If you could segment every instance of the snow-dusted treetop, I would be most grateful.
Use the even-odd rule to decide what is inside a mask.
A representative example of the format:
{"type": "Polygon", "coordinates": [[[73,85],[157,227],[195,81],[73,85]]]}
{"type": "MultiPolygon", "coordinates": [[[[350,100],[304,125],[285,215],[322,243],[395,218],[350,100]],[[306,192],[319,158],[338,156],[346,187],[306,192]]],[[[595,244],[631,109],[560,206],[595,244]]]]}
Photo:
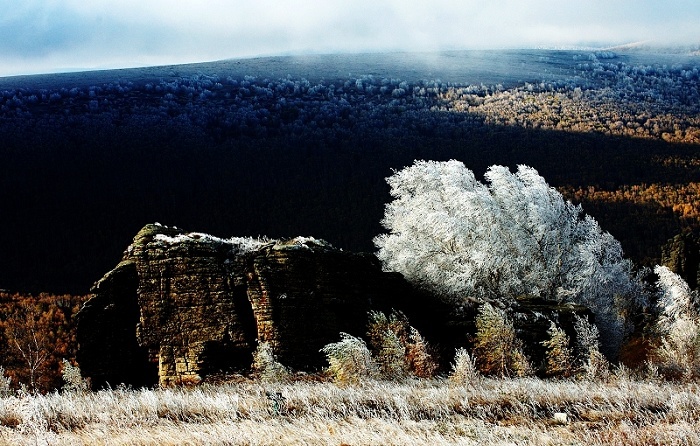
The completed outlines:
{"type": "Polygon", "coordinates": [[[609,233],[603,232],[593,218],[583,213],[581,207],[568,202],[531,167],[519,166],[515,174],[502,166],[490,166],[485,176],[488,184],[481,183],[463,163],[454,160],[446,162],[419,161],[387,178],[394,200],[387,205],[382,225],[390,232],[374,238],[379,249],[378,256],[387,270],[401,272],[408,280],[459,304],[469,298],[512,301],[519,296],[538,296],[546,299],[582,303],[593,311],[602,334],[608,338],[608,344],[619,346],[626,326],[621,305],[639,293],[639,282],[633,277],[631,263],[623,258],[621,246],[609,233]]]}
{"type": "Polygon", "coordinates": [[[672,272],[668,267],[658,265],[653,269],[659,278],[657,282],[659,297],[657,303],[660,313],[658,322],[658,326],[662,334],[669,333],[680,320],[689,320],[700,321],[700,302],[697,302],[697,295],[692,292],[687,283],[678,275],[672,272]]]}

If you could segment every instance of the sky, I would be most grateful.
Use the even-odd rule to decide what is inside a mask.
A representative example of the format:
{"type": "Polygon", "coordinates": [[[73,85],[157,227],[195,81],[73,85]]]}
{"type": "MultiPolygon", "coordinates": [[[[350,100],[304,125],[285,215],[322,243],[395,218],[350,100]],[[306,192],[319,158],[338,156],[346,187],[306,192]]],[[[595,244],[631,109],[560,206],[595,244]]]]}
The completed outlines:
{"type": "Polygon", "coordinates": [[[0,0],[0,76],[68,71],[176,64],[236,58],[289,54],[548,47],[560,48],[589,46],[598,47],[644,41],[666,44],[700,44],[700,0],[394,0],[36,0],[0,0]]]}

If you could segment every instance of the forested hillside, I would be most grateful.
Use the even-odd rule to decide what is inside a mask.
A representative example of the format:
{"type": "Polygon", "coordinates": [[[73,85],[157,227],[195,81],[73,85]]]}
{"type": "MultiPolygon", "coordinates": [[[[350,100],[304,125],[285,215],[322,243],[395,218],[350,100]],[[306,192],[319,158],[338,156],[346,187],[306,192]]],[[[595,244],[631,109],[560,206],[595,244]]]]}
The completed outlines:
{"type": "Polygon", "coordinates": [[[197,74],[157,71],[151,76],[120,71],[109,81],[109,72],[50,77],[3,80],[0,95],[0,154],[0,289],[83,293],[120,257],[121,251],[142,224],[156,221],[223,235],[316,236],[344,249],[373,251],[372,238],[381,232],[380,222],[389,194],[384,178],[417,159],[458,160],[477,173],[494,164],[531,166],[569,198],[584,203],[584,209],[620,240],[626,253],[636,261],[650,264],[659,260],[660,246],[683,229],[698,229],[698,182],[700,178],[700,97],[697,59],[685,58],[673,66],[622,54],[543,51],[526,66],[510,55],[514,72],[521,65],[521,78],[490,72],[487,84],[450,74],[450,82],[424,77],[419,69],[408,79],[393,78],[392,73],[343,75],[340,68],[322,79],[234,71],[231,64],[202,66],[197,74]]]}

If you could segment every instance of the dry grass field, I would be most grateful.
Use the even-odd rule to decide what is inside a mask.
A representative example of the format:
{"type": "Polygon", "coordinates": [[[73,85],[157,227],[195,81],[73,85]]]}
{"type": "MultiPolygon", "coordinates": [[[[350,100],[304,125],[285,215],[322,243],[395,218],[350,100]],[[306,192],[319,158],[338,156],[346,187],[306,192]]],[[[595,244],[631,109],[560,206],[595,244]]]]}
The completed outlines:
{"type": "Polygon", "coordinates": [[[252,381],[198,387],[149,390],[114,389],[90,393],[57,393],[33,396],[11,396],[0,399],[0,444],[5,445],[434,445],[609,445],[700,445],[700,385],[636,379],[618,375],[605,382],[543,380],[531,378],[501,380],[483,378],[466,385],[458,385],[444,379],[406,381],[402,383],[368,381],[356,386],[341,386],[326,382],[298,382],[286,384],[263,384],[252,381]]]}

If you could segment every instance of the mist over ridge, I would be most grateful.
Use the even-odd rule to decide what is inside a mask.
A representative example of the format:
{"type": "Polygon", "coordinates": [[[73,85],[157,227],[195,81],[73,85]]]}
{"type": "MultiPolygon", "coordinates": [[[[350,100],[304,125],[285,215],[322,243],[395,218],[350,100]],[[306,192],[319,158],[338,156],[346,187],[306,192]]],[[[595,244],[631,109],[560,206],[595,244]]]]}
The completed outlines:
{"type": "Polygon", "coordinates": [[[655,41],[662,45],[697,45],[700,41],[700,4],[690,0],[675,0],[664,2],[623,0],[614,2],[594,0],[583,3],[563,3],[552,0],[539,0],[525,4],[514,0],[502,0],[486,3],[473,1],[439,0],[430,3],[392,0],[377,3],[370,0],[318,2],[233,1],[211,0],[200,2],[188,0],[179,2],[176,8],[162,0],[143,2],[135,1],[97,0],[87,3],[74,0],[45,1],[27,0],[18,5],[14,2],[0,2],[0,76],[9,75],[178,64],[237,58],[268,56],[318,54],[353,54],[371,52],[408,52],[477,49],[550,48],[600,48],[642,41],[655,41]]]}

